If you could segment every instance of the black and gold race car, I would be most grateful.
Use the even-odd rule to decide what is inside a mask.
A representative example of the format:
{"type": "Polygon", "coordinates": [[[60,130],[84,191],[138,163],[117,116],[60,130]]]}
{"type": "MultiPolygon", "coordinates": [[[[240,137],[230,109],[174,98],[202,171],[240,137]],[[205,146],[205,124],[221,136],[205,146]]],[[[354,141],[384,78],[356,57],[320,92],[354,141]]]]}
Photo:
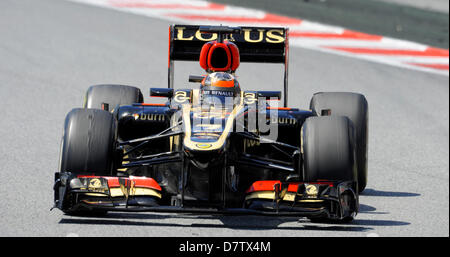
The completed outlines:
{"type": "Polygon", "coordinates": [[[131,211],[208,213],[303,216],[318,220],[331,220],[350,221],[357,214],[359,207],[359,194],[367,184],[367,141],[368,105],[364,96],[357,93],[335,92],[321,92],[313,95],[309,110],[287,107],[288,57],[288,29],[276,27],[237,27],[215,26],[173,25],[169,29],[169,47],[168,88],[150,88],[150,96],[167,98],[166,104],[144,103],[140,89],[131,86],[106,84],[91,86],[87,91],[83,108],[74,108],[66,116],[61,146],[59,170],[55,173],[54,204],[66,214],[115,211],[131,211]],[[284,95],[282,108],[274,104],[281,100],[281,91],[243,91],[234,75],[241,62],[284,63],[284,95]],[[174,64],[176,60],[199,61],[206,75],[189,77],[189,81],[200,85],[195,89],[175,89],[173,83],[174,64]]]}

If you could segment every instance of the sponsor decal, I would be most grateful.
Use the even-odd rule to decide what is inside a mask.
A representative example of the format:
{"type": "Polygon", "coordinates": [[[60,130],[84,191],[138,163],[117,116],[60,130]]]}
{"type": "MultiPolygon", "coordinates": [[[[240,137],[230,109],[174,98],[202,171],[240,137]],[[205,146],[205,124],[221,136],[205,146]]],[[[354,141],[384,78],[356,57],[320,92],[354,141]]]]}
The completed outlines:
{"type": "MultiPolygon", "coordinates": [[[[251,28],[242,28],[242,34],[235,34],[231,35],[230,41],[246,42],[251,43],[283,43],[285,40],[285,29],[251,28]]],[[[200,33],[200,31],[187,28],[183,26],[175,26],[175,40],[196,41],[211,41],[216,40],[218,36],[217,33],[200,33]]]]}
{"type": "Polygon", "coordinates": [[[317,186],[315,185],[310,185],[306,186],[306,193],[310,196],[317,196],[318,192],[317,186]]]}
{"type": "Polygon", "coordinates": [[[189,102],[190,100],[190,93],[188,96],[188,92],[184,91],[176,91],[174,98],[174,102],[175,101],[178,103],[182,103],[189,102]]]}
{"type": "Polygon", "coordinates": [[[228,91],[212,90],[203,90],[203,95],[208,95],[219,96],[232,97],[234,96],[234,92],[232,91],[228,91]]]}
{"type": "Polygon", "coordinates": [[[207,149],[211,147],[213,145],[209,143],[197,143],[195,146],[202,149],[207,149]]]}
{"type": "Polygon", "coordinates": [[[99,180],[101,179],[93,178],[95,179],[90,179],[89,184],[89,188],[91,188],[96,189],[101,187],[102,185],[101,181],[99,180]]]}
{"type": "Polygon", "coordinates": [[[150,121],[164,121],[165,119],[165,115],[163,114],[148,114],[142,113],[144,114],[133,114],[134,119],[136,120],[140,120],[145,121],[145,120],[150,121]]]}
{"type": "Polygon", "coordinates": [[[244,104],[249,105],[255,104],[256,103],[258,99],[257,100],[256,95],[255,93],[245,92],[244,93],[244,104]]]}

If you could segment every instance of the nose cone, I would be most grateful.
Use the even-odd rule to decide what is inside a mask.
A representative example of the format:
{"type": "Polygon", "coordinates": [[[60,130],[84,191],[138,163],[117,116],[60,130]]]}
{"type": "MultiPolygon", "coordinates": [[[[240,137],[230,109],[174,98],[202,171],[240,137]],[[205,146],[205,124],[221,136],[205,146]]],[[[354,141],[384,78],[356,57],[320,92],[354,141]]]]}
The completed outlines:
{"type": "Polygon", "coordinates": [[[185,149],[192,151],[204,152],[208,152],[221,150],[224,146],[228,135],[224,135],[223,132],[193,132],[189,135],[186,134],[183,142],[185,149]]]}

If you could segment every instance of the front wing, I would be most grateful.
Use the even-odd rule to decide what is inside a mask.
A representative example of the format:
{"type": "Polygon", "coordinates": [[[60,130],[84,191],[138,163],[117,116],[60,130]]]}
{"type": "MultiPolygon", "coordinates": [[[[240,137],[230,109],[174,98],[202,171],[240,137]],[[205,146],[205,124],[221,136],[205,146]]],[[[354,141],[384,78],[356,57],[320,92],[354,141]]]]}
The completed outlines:
{"type": "Polygon", "coordinates": [[[342,219],[348,217],[353,217],[358,211],[358,197],[354,190],[356,182],[335,182],[331,181],[309,182],[284,182],[275,180],[265,181],[256,181],[245,193],[245,199],[241,208],[227,208],[223,205],[219,207],[215,206],[209,206],[195,207],[179,201],[172,201],[171,205],[159,205],[162,197],[162,189],[153,178],[131,176],[126,177],[90,176],[75,175],[68,173],[56,173],[54,190],[55,194],[55,204],[54,208],[58,208],[68,213],[80,210],[92,210],[134,212],[162,212],[208,214],[262,215],[271,216],[292,216],[318,218],[342,219]]]}

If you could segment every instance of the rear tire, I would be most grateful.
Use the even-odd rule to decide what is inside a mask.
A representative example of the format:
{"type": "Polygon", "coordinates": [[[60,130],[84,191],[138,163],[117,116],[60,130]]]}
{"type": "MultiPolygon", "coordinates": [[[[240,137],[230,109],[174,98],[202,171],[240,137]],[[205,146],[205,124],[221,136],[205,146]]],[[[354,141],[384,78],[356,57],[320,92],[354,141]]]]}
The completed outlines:
{"type": "Polygon", "coordinates": [[[95,109],[102,109],[102,104],[107,103],[109,106],[109,111],[114,109],[121,105],[130,105],[134,103],[143,103],[143,96],[139,88],[123,85],[106,84],[104,85],[95,85],[88,88],[85,98],[84,108],[95,109]]]}
{"type": "Polygon", "coordinates": [[[310,109],[318,116],[322,116],[322,110],[331,110],[331,116],[347,116],[353,123],[355,134],[356,152],[358,176],[358,192],[362,192],[365,188],[367,184],[368,176],[367,156],[368,150],[368,104],[366,98],[361,94],[345,92],[322,92],[314,94],[310,103],[310,109]]]}

